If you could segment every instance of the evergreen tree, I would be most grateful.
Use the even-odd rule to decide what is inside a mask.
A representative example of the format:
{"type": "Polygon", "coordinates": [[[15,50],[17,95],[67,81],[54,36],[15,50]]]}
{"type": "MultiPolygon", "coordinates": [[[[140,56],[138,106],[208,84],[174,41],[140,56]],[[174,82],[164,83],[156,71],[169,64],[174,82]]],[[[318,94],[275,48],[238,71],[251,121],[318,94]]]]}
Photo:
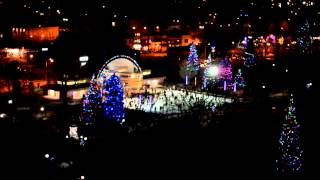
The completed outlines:
{"type": "Polygon", "coordinates": [[[232,88],[233,84],[232,67],[230,61],[226,58],[220,62],[219,67],[219,87],[223,87],[225,82],[226,82],[226,86],[229,88],[232,88]]]}
{"type": "Polygon", "coordinates": [[[297,32],[297,42],[300,53],[309,53],[311,52],[311,48],[312,40],[310,32],[310,26],[308,21],[306,20],[299,28],[297,32]]]}
{"type": "Polygon", "coordinates": [[[243,88],[247,85],[246,84],[242,75],[241,69],[239,69],[237,74],[236,75],[234,79],[234,81],[238,87],[243,88]]]}
{"type": "Polygon", "coordinates": [[[212,58],[211,53],[209,53],[206,63],[206,65],[210,65],[212,62],[212,58]]]}
{"type": "Polygon", "coordinates": [[[123,120],[125,115],[124,110],[124,101],[123,103],[124,98],[124,94],[122,85],[119,77],[114,74],[105,82],[105,85],[106,97],[103,103],[105,117],[113,122],[121,123],[123,120]]]}
{"type": "Polygon", "coordinates": [[[84,95],[83,100],[83,107],[82,116],[84,121],[86,122],[90,122],[94,121],[97,115],[97,110],[101,104],[101,97],[97,87],[96,81],[94,75],[90,81],[90,83],[88,91],[86,95],[84,95]]]}
{"type": "Polygon", "coordinates": [[[253,66],[255,63],[254,47],[254,44],[252,40],[248,39],[247,40],[247,44],[245,48],[245,52],[244,57],[245,58],[244,65],[248,67],[253,66]]]}
{"type": "Polygon", "coordinates": [[[278,172],[282,175],[298,175],[301,173],[302,169],[302,161],[303,151],[301,145],[300,124],[296,116],[296,110],[293,98],[291,97],[286,116],[281,128],[281,133],[279,141],[280,144],[279,149],[280,153],[280,157],[277,161],[277,168],[278,172]]]}
{"type": "Polygon", "coordinates": [[[194,43],[193,42],[190,46],[190,50],[186,65],[186,73],[189,77],[192,76],[196,75],[198,73],[199,69],[200,66],[198,57],[196,47],[194,43]]]}

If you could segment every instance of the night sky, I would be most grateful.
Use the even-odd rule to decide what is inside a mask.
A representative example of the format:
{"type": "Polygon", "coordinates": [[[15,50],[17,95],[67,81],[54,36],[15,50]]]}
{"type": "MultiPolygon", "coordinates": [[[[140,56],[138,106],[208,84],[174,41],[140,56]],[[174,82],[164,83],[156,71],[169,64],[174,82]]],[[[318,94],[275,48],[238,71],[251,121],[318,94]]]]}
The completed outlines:
{"type": "MultiPolygon", "coordinates": [[[[73,1],[58,0],[54,1],[42,1],[53,7],[63,10],[62,15],[71,15],[68,17],[78,17],[87,12],[92,14],[101,11],[103,6],[105,7],[104,11],[122,16],[127,16],[130,18],[153,21],[158,21],[169,20],[173,18],[181,18],[182,21],[185,16],[187,21],[202,14],[206,14],[209,12],[217,12],[221,15],[226,16],[233,14],[238,14],[240,9],[246,4],[247,0],[236,1],[232,0],[205,0],[207,1],[199,0],[107,0],[95,0],[73,1]]],[[[44,6],[41,0],[27,0],[23,1],[19,0],[2,0],[3,4],[10,4],[10,6],[1,9],[8,12],[11,16],[17,16],[22,15],[23,7],[26,4],[33,6],[35,12],[40,7],[44,6]],[[20,13],[13,13],[18,12],[20,13]]]]}
{"type": "Polygon", "coordinates": [[[210,9],[215,11],[219,11],[221,13],[232,12],[233,10],[240,9],[243,4],[245,4],[246,0],[239,1],[229,0],[206,0],[206,3],[201,0],[141,0],[129,1],[125,0],[113,0],[113,4],[123,13],[127,13],[133,17],[142,18],[156,18],[170,16],[179,15],[183,14],[184,15],[188,15],[193,16],[197,14],[205,9],[210,9]],[[198,9],[198,6],[201,6],[202,9],[198,9]]]}

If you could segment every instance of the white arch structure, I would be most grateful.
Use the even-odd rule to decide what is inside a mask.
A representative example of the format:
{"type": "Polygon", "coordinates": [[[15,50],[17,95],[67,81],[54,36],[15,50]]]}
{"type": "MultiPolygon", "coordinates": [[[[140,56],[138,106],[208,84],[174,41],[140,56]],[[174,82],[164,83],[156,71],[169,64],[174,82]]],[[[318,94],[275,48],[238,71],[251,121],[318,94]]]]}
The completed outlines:
{"type": "Polygon", "coordinates": [[[132,58],[128,56],[124,55],[117,55],[106,61],[99,71],[98,75],[97,76],[97,81],[100,86],[103,82],[103,80],[104,76],[108,77],[114,73],[119,76],[124,86],[124,90],[139,89],[142,87],[143,83],[143,72],[137,62],[132,58]]]}

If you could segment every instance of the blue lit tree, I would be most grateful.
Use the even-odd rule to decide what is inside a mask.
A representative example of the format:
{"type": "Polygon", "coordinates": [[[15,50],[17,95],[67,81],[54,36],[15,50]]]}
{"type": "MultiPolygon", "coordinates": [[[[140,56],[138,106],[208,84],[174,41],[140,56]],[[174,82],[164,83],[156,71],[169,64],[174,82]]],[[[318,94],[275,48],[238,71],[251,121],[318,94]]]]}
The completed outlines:
{"type": "Polygon", "coordinates": [[[285,117],[285,120],[282,125],[281,129],[281,133],[279,141],[280,145],[279,148],[280,153],[280,157],[277,161],[277,169],[280,174],[286,176],[297,175],[301,174],[302,170],[302,159],[303,154],[301,138],[300,131],[300,124],[296,116],[296,110],[293,98],[291,96],[290,102],[288,107],[288,111],[285,117]]]}
{"type": "Polygon", "coordinates": [[[244,58],[244,65],[248,67],[253,66],[255,63],[254,47],[254,45],[253,41],[247,38],[246,41],[245,51],[244,58]]]}
{"type": "Polygon", "coordinates": [[[94,75],[90,81],[90,85],[87,93],[83,98],[82,117],[85,122],[93,122],[95,119],[97,115],[97,108],[98,110],[100,105],[101,107],[101,97],[96,84],[95,78],[94,75]]]}
{"type": "Polygon", "coordinates": [[[122,85],[119,77],[114,74],[110,76],[110,77],[105,83],[104,91],[106,92],[106,97],[103,103],[104,113],[105,117],[113,122],[121,123],[123,120],[125,115],[124,110],[124,101],[123,103],[124,98],[124,94],[122,85]]]}
{"type": "Polygon", "coordinates": [[[299,28],[297,32],[297,44],[299,48],[300,53],[309,53],[311,50],[312,39],[311,37],[310,30],[310,26],[307,20],[299,27],[299,28]]]}

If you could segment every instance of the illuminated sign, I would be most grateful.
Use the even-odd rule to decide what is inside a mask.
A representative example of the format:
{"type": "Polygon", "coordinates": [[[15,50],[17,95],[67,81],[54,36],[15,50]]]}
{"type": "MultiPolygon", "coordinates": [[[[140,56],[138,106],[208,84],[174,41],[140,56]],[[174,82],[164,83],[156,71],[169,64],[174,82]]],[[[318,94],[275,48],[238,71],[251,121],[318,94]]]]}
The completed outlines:
{"type": "Polygon", "coordinates": [[[88,80],[78,80],[76,81],[67,81],[65,82],[61,81],[57,81],[57,84],[61,85],[65,85],[70,86],[80,84],[84,84],[88,82],[88,80]]]}

